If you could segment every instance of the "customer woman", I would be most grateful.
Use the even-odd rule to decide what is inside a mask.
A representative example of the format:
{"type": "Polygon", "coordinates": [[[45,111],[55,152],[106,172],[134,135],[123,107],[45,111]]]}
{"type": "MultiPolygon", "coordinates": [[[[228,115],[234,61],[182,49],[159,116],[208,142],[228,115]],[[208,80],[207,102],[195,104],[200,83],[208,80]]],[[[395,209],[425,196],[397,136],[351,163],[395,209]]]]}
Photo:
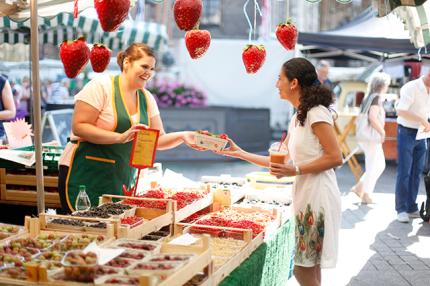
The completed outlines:
{"type": "Polygon", "coordinates": [[[135,169],[129,166],[132,141],[140,125],[160,130],[158,145],[159,150],[170,149],[184,143],[190,146],[194,145],[194,132],[183,132],[165,133],[156,102],[153,96],[144,88],[147,82],[153,75],[156,61],[153,51],[144,44],[135,43],[117,55],[117,62],[121,70],[121,74],[113,77],[106,76],[93,79],[75,96],[75,105],[72,126],[71,140],[67,145],[60,161],[59,188],[61,203],[64,211],[69,212],[74,210],[79,185],[85,185],[92,205],[98,205],[98,197],[104,194],[122,194],[122,186],[130,187],[134,181],[135,169]]]}
{"type": "Polygon", "coordinates": [[[312,286],[321,284],[321,267],[326,268],[335,267],[337,261],[338,237],[341,216],[340,195],[335,174],[333,168],[342,164],[342,158],[333,127],[333,117],[329,107],[333,100],[331,91],[320,84],[314,66],[304,58],[294,58],[284,63],[280,72],[277,84],[281,99],[288,100],[298,111],[292,117],[287,138],[285,142],[292,163],[287,162],[288,157],[283,164],[271,163],[269,156],[262,156],[246,152],[230,140],[230,148],[219,153],[225,155],[242,159],[263,167],[270,168],[270,173],[279,178],[286,176],[296,176],[293,194],[293,206],[296,224],[296,248],[294,273],[300,285],[312,286]]]}
{"type": "Polygon", "coordinates": [[[382,104],[384,94],[387,92],[391,79],[389,75],[385,73],[376,73],[371,79],[368,85],[368,90],[367,95],[363,100],[361,112],[364,112],[365,106],[370,103],[370,109],[368,109],[368,117],[370,125],[379,133],[380,137],[378,141],[370,141],[362,142],[358,141],[359,146],[364,151],[365,159],[365,171],[359,181],[351,190],[354,193],[360,198],[362,203],[367,204],[373,203],[371,196],[375,188],[376,182],[383,172],[385,168],[385,159],[382,144],[385,139],[385,132],[384,128],[385,122],[385,112],[382,104]]]}

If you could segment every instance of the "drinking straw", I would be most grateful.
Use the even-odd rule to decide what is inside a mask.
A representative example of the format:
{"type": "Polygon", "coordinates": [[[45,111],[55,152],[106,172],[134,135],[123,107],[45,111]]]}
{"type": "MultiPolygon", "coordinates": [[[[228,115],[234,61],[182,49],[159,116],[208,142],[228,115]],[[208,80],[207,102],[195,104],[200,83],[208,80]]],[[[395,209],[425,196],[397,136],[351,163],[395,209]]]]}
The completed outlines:
{"type": "Polygon", "coordinates": [[[286,133],[285,130],[280,141],[279,147],[278,148],[278,152],[279,152],[281,147],[283,143],[286,138],[286,133]]]}

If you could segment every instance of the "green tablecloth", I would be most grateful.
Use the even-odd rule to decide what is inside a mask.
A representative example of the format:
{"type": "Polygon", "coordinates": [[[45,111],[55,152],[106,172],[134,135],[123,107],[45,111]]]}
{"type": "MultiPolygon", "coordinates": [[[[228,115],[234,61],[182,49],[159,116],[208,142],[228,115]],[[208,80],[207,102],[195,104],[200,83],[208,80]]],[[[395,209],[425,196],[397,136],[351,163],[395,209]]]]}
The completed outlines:
{"type": "Polygon", "coordinates": [[[294,246],[294,225],[290,220],[278,229],[276,233],[265,239],[265,242],[254,251],[248,259],[247,259],[218,285],[224,286],[245,286],[262,285],[266,286],[271,285],[275,286],[286,285],[288,279],[291,275],[292,265],[292,261],[294,246]]]}

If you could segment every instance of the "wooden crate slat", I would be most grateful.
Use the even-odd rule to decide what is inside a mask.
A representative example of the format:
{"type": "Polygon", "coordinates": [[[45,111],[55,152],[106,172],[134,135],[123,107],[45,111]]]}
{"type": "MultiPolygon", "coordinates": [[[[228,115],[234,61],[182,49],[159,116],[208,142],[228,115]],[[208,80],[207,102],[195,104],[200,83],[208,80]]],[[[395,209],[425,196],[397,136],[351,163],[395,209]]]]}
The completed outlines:
{"type": "MultiPolygon", "coordinates": [[[[6,174],[5,177],[5,184],[17,185],[36,186],[36,175],[24,175],[10,174],[6,174]]],[[[57,187],[58,185],[58,177],[52,176],[44,176],[44,185],[47,187],[57,187]]]]}
{"type": "Polygon", "coordinates": [[[174,222],[177,223],[183,220],[193,214],[203,209],[212,205],[213,203],[213,194],[209,194],[204,197],[198,200],[197,200],[181,209],[174,212],[174,222]]]}

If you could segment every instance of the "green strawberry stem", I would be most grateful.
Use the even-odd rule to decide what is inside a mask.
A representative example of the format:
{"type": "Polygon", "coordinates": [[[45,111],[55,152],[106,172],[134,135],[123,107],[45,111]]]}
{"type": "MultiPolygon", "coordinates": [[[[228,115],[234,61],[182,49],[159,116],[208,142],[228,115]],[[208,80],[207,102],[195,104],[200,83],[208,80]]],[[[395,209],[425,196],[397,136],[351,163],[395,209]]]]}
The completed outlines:
{"type": "Polygon", "coordinates": [[[285,22],[283,23],[281,23],[277,26],[288,25],[294,25],[293,21],[292,21],[291,17],[287,16],[285,22]]]}

